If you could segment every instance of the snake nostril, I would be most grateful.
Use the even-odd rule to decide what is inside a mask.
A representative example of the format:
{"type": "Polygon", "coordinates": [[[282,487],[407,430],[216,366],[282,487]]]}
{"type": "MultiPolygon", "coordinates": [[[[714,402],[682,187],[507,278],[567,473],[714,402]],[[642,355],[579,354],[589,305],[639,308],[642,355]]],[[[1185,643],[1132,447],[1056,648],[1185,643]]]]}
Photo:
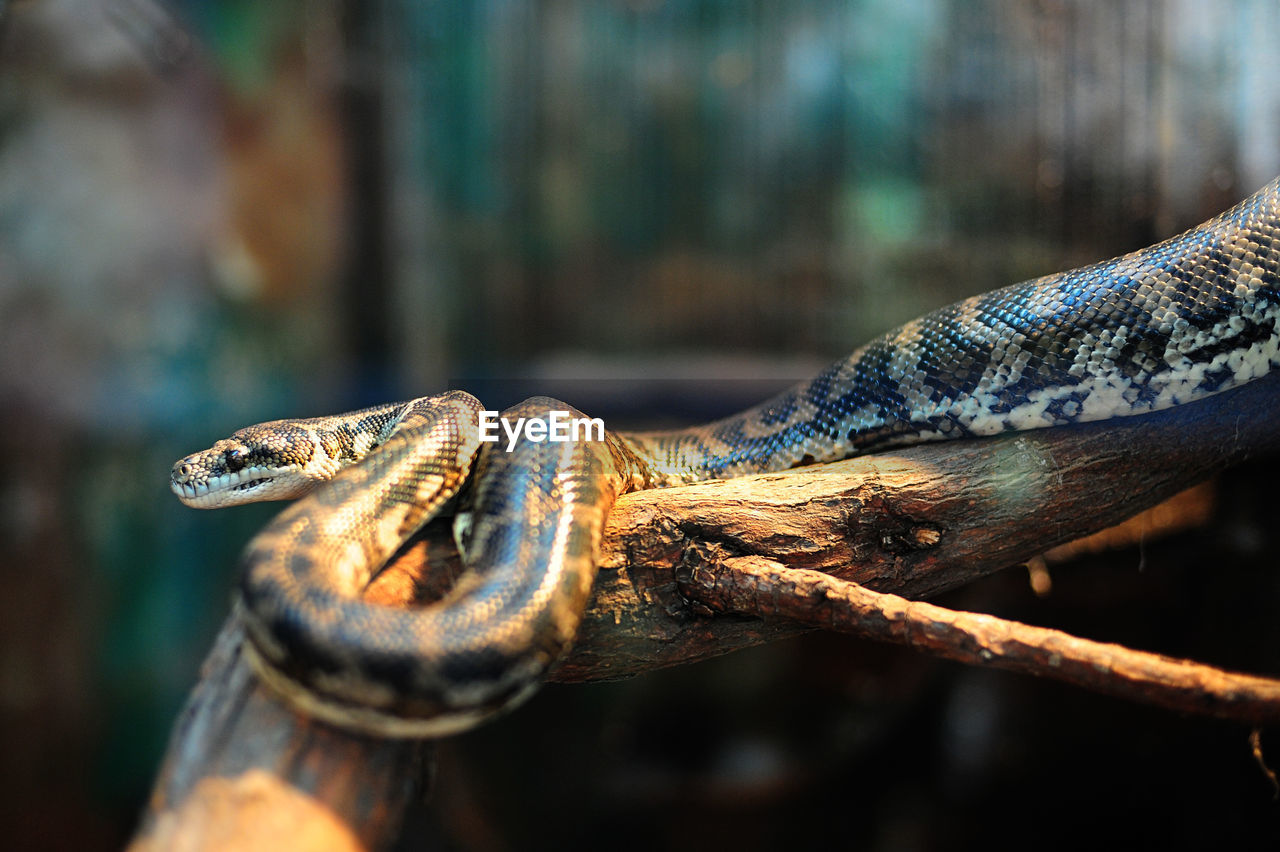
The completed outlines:
{"type": "Polygon", "coordinates": [[[176,469],[177,475],[182,478],[188,478],[192,473],[193,468],[190,463],[183,462],[178,465],[176,469]]]}

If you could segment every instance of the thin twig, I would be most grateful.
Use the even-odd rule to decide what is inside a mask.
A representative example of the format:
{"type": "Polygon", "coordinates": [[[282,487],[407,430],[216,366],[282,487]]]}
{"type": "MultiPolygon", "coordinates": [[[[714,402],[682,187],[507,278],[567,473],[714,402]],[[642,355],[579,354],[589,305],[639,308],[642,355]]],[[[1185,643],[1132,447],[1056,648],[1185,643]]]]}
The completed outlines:
{"type": "Polygon", "coordinates": [[[790,569],[762,556],[725,559],[711,567],[693,567],[682,579],[683,592],[716,611],[796,620],[804,624],[905,645],[964,663],[991,666],[1055,679],[1099,692],[1183,712],[1261,724],[1280,723],[1280,680],[1224,671],[1207,665],[1074,637],[1061,631],[1025,625],[988,615],[962,612],[883,593],[818,572],[790,569]]]}
{"type": "Polygon", "coordinates": [[[1261,729],[1255,727],[1250,734],[1250,743],[1252,754],[1260,769],[1269,781],[1273,789],[1273,800],[1280,801],[1280,783],[1275,772],[1266,762],[1261,743],[1261,729]]]}

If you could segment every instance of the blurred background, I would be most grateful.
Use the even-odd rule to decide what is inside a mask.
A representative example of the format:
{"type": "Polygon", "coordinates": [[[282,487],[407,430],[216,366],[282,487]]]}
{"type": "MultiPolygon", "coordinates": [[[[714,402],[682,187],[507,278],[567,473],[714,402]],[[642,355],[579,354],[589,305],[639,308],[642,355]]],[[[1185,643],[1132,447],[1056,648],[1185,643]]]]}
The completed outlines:
{"type": "MultiPolygon", "coordinates": [[[[0,4],[0,833],[11,849],[118,849],[132,832],[175,716],[227,607],[238,552],[277,506],[202,513],[180,507],[165,482],[173,460],[253,421],[325,413],[462,386],[498,409],[532,393],[553,393],[616,427],[697,422],[755,401],[904,320],[957,298],[1143,246],[1214,215],[1280,172],[1280,7],[1269,0],[1091,3],[1080,0],[549,0],[542,2],[22,0],[0,4]]],[[[963,849],[998,842],[1071,849],[1104,837],[1130,848],[1201,848],[1280,840],[1280,808],[1240,726],[1171,715],[1012,675],[973,670],[837,637],[812,636],[622,683],[550,687],[517,714],[444,745],[434,798],[410,815],[403,847],[478,850],[576,847],[761,849],[828,844],[874,849],[963,849]]],[[[1239,669],[1280,675],[1273,459],[1227,474],[1203,527],[1053,568],[1035,587],[1018,567],[941,601],[1239,669]]],[[[1280,763],[1280,734],[1263,732],[1271,763],[1280,763]]]]}

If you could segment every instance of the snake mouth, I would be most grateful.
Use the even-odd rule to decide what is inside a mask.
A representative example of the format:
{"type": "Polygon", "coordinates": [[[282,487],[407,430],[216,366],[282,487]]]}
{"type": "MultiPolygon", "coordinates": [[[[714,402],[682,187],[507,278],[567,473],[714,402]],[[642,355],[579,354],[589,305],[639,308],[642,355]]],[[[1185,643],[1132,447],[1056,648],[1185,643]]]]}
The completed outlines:
{"type": "Polygon", "coordinates": [[[233,486],[232,490],[238,492],[245,492],[268,484],[274,481],[272,477],[265,477],[255,479],[233,486]]]}
{"type": "Polygon", "coordinates": [[[213,477],[204,480],[184,481],[175,476],[171,481],[171,490],[185,505],[195,508],[217,508],[265,499],[260,492],[269,490],[277,477],[257,471],[247,470],[213,477]]]}

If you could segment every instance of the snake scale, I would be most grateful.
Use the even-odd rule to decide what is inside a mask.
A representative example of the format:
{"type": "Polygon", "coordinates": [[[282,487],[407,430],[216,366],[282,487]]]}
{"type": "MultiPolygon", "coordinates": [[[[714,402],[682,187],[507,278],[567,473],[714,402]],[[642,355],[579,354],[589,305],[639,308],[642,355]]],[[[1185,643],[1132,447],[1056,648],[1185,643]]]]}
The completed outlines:
{"type": "MultiPolygon", "coordinates": [[[[891,446],[1143,414],[1203,398],[1259,378],[1280,363],[1280,184],[1278,180],[1212,220],[1171,239],[1121,257],[982,294],[929,313],[863,346],[814,377],[746,411],[696,428],[650,433],[605,433],[600,440],[518,440],[512,448],[479,440],[480,402],[459,391],[330,417],[278,421],[252,426],[174,464],[170,487],[185,504],[201,508],[301,496],[248,544],[239,591],[250,659],[266,682],[302,709],[328,721],[387,736],[439,736],[466,728],[527,698],[572,641],[594,580],[596,552],[611,503],[624,492],[831,461],[891,446]],[[412,611],[363,602],[358,594],[408,537],[433,516],[453,510],[466,571],[442,601],[412,611]]],[[[533,398],[503,413],[504,418],[545,418],[555,410],[581,414],[555,399],[533,398]]]]}

